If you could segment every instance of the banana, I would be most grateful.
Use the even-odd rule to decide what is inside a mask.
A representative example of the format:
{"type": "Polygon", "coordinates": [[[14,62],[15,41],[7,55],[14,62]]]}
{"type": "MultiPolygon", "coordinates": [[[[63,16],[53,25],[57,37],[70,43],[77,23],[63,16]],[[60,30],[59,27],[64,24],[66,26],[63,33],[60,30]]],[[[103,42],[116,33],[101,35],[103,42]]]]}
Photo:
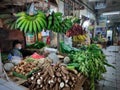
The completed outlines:
{"type": "Polygon", "coordinates": [[[33,33],[33,23],[34,22],[30,21],[29,26],[29,32],[32,33],[33,33]]]}
{"type": "Polygon", "coordinates": [[[46,21],[42,18],[41,17],[41,21],[44,25],[43,28],[44,30],[47,26],[47,25],[46,21]]]}
{"type": "Polygon", "coordinates": [[[46,18],[44,13],[40,11],[38,11],[37,17],[41,17],[45,19],[46,18]]]}
{"type": "Polygon", "coordinates": [[[29,23],[31,22],[27,21],[26,20],[26,25],[24,31],[24,33],[27,33],[29,30],[29,23]]]}
{"type": "Polygon", "coordinates": [[[17,23],[17,28],[20,28],[22,24],[27,20],[25,19],[21,19],[23,20],[19,21],[18,25],[17,23]]]}
{"type": "Polygon", "coordinates": [[[48,19],[48,27],[46,28],[50,29],[52,24],[52,16],[49,16],[48,19]]]}
{"type": "Polygon", "coordinates": [[[14,29],[15,25],[13,24],[11,24],[10,28],[11,30],[14,29]]]}
{"type": "Polygon", "coordinates": [[[42,29],[38,21],[36,19],[35,21],[38,32],[42,31],[42,29]]]}
{"type": "Polygon", "coordinates": [[[41,28],[41,32],[43,30],[44,26],[43,22],[38,19],[35,20],[39,23],[39,24],[41,28]]]}
{"type": "Polygon", "coordinates": [[[21,16],[25,16],[27,14],[24,12],[20,12],[14,15],[18,17],[21,16]]]}
{"type": "Polygon", "coordinates": [[[39,32],[37,30],[36,22],[34,21],[33,21],[33,29],[34,33],[35,33],[39,32]]]}
{"type": "Polygon", "coordinates": [[[44,29],[45,25],[44,24],[40,19],[39,17],[39,21],[37,18],[37,20],[41,26],[41,29],[44,29]]]}
{"type": "Polygon", "coordinates": [[[20,30],[23,31],[24,31],[25,27],[26,27],[27,21],[25,20],[20,27],[20,30]]]}
{"type": "Polygon", "coordinates": [[[61,12],[58,12],[54,13],[54,16],[59,17],[57,16],[62,16],[62,13],[61,12]]]}
{"type": "Polygon", "coordinates": [[[56,24],[56,26],[60,27],[60,23],[55,17],[54,20],[54,24],[56,24]]]}
{"type": "Polygon", "coordinates": [[[22,20],[27,18],[24,16],[22,16],[18,18],[16,22],[18,23],[22,20]]]}

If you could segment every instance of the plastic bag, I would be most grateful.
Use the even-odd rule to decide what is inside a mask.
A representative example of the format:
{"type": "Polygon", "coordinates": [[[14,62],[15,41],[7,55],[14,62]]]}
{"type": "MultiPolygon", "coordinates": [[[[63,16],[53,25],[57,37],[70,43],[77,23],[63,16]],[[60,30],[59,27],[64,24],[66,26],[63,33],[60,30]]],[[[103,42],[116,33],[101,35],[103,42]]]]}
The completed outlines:
{"type": "Polygon", "coordinates": [[[53,48],[49,48],[45,47],[44,50],[46,52],[53,53],[57,53],[58,51],[58,50],[53,48]]]}
{"type": "Polygon", "coordinates": [[[11,62],[16,65],[18,65],[22,60],[23,59],[17,56],[12,56],[12,58],[11,62]]]}
{"type": "Polygon", "coordinates": [[[57,55],[55,54],[57,53],[51,53],[48,55],[48,59],[52,60],[52,61],[55,65],[58,61],[59,63],[59,59],[57,55]]]}

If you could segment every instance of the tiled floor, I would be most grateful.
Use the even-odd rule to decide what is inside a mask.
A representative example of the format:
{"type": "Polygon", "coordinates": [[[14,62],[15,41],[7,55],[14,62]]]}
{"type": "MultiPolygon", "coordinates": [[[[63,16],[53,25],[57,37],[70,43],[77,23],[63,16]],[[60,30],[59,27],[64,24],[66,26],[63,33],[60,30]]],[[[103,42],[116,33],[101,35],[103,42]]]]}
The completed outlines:
{"type": "Polygon", "coordinates": [[[105,67],[107,68],[107,72],[102,76],[104,77],[103,80],[99,81],[99,83],[97,85],[97,89],[95,90],[120,90],[120,54],[119,50],[120,52],[120,47],[116,46],[112,46],[108,47],[105,51],[105,49],[103,50],[107,57],[108,63],[113,65],[113,67],[114,65],[116,69],[114,69],[110,67],[105,67]]]}

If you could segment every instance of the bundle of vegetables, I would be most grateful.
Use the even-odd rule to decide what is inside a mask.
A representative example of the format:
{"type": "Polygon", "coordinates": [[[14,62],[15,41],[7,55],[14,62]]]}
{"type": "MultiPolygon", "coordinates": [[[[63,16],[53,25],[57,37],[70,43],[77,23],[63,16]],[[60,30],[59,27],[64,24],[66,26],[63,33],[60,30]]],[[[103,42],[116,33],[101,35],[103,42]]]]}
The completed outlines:
{"type": "Polygon", "coordinates": [[[23,60],[28,63],[33,62],[36,60],[30,57],[28,57],[23,60]]]}
{"type": "Polygon", "coordinates": [[[102,51],[98,46],[93,44],[94,45],[91,45],[87,47],[86,46],[86,50],[80,50],[82,51],[75,52],[69,55],[69,56],[71,59],[70,65],[69,63],[68,66],[70,66],[74,67],[77,71],[81,72],[90,79],[91,83],[91,85],[90,90],[95,90],[95,88],[94,81],[97,80],[101,79],[103,73],[107,72],[106,71],[105,65],[110,66],[112,66],[107,63],[105,56],[102,51]]]}
{"type": "Polygon", "coordinates": [[[60,51],[63,53],[69,53],[73,51],[74,53],[74,51],[78,51],[79,49],[71,47],[72,46],[67,45],[63,42],[60,42],[60,51]]]}
{"type": "Polygon", "coordinates": [[[75,36],[80,34],[83,35],[84,34],[84,30],[83,30],[82,26],[81,26],[78,24],[74,24],[71,29],[70,29],[66,32],[66,36],[70,37],[71,36],[75,36]]]}
{"type": "Polygon", "coordinates": [[[27,83],[28,83],[30,90],[80,90],[83,84],[86,79],[86,77],[80,73],[79,73],[75,70],[68,69],[64,66],[59,64],[57,64],[53,66],[51,66],[50,64],[46,66],[36,73],[34,73],[32,77],[28,79],[27,83]]]}
{"type": "Polygon", "coordinates": [[[13,74],[17,73],[23,75],[27,77],[29,74],[30,76],[30,74],[33,70],[37,70],[37,64],[39,63],[28,62],[30,63],[28,63],[24,61],[22,61],[22,62],[13,68],[13,74]]]}
{"type": "Polygon", "coordinates": [[[45,43],[40,41],[35,42],[34,44],[26,46],[28,47],[26,48],[36,49],[40,49],[44,47],[45,45],[45,43]]]}

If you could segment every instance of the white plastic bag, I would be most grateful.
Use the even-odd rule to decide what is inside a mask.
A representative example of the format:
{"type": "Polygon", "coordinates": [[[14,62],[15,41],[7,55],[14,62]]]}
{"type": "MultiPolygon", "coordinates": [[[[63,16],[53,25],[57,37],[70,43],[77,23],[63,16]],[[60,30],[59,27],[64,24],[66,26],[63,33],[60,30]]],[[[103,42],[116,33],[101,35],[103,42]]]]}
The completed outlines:
{"type": "Polygon", "coordinates": [[[67,46],[68,45],[72,47],[72,37],[67,37],[65,34],[64,38],[64,42],[67,46]]]}
{"type": "Polygon", "coordinates": [[[11,71],[11,69],[15,66],[11,63],[6,63],[5,62],[4,67],[6,71],[11,71]]]}
{"type": "Polygon", "coordinates": [[[18,65],[22,60],[23,59],[17,56],[12,56],[12,58],[11,62],[16,65],[18,65]]]}
{"type": "Polygon", "coordinates": [[[51,53],[48,55],[48,59],[52,60],[52,61],[55,65],[58,61],[59,63],[59,59],[57,55],[55,54],[57,53],[51,53]]]}
{"type": "Polygon", "coordinates": [[[57,53],[58,50],[53,48],[49,48],[45,47],[44,50],[46,52],[53,53],[57,53]]]}

